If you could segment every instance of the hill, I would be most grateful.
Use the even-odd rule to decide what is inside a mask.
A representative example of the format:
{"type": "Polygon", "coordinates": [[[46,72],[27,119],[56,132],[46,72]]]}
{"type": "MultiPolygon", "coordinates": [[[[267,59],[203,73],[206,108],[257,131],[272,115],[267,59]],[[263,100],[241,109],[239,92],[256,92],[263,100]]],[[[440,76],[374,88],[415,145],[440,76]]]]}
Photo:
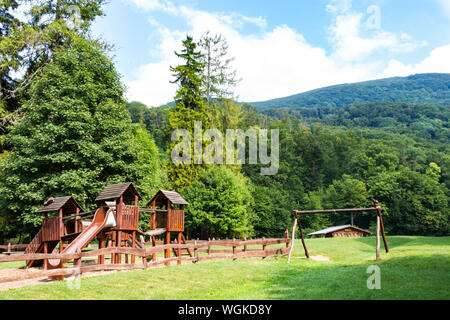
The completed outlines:
{"type": "Polygon", "coordinates": [[[435,105],[450,105],[450,74],[434,73],[418,74],[405,77],[397,77],[374,80],[356,83],[337,85],[318,89],[282,98],[259,102],[249,103],[259,109],[276,108],[315,107],[340,107],[350,104],[360,102],[392,102],[427,103],[435,105]]]}

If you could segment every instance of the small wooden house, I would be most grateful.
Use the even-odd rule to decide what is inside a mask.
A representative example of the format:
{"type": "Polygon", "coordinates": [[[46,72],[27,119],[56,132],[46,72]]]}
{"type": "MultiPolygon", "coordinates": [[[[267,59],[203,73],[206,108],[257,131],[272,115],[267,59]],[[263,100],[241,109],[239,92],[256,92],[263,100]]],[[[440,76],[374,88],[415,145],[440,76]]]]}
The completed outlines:
{"type": "MultiPolygon", "coordinates": [[[[99,206],[110,206],[115,204],[115,215],[117,226],[113,229],[117,231],[122,231],[129,232],[138,230],[139,216],[139,202],[142,198],[132,183],[127,183],[107,185],[95,200],[99,206]]],[[[129,239],[125,236],[122,240],[129,239]]]]}
{"type": "Polygon", "coordinates": [[[149,202],[147,206],[155,210],[152,219],[152,229],[163,228],[168,232],[184,232],[184,206],[189,204],[186,200],[181,197],[181,195],[174,191],[159,190],[155,196],[149,202]]]}
{"type": "MultiPolygon", "coordinates": [[[[171,240],[171,232],[177,232],[177,243],[187,243],[183,235],[184,227],[184,206],[190,204],[180,196],[177,192],[173,191],[159,190],[155,196],[149,202],[147,206],[151,208],[151,224],[150,229],[157,233],[156,234],[165,233],[164,238],[164,244],[169,244],[171,240]]],[[[166,249],[164,254],[165,258],[170,258],[170,249],[166,249]]],[[[155,247],[156,241],[154,234],[152,237],[152,243],[155,247]]],[[[176,251],[177,256],[181,256],[181,248],[176,251]]],[[[186,249],[191,257],[192,255],[189,249],[186,249]]],[[[153,254],[153,260],[156,260],[156,254],[153,254]]]]}
{"type": "Polygon", "coordinates": [[[132,203],[136,206],[138,205],[138,201],[143,199],[142,198],[132,183],[128,182],[129,183],[116,184],[108,185],[104,188],[100,194],[95,200],[97,204],[101,205],[105,205],[107,201],[114,201],[118,204],[122,202],[123,203],[132,203]]]}
{"type": "MultiPolygon", "coordinates": [[[[26,254],[38,253],[41,252],[45,253],[52,252],[58,243],[61,251],[62,251],[63,245],[63,240],[72,233],[79,232],[81,228],[81,221],[78,220],[78,214],[84,210],[72,196],[67,196],[63,197],[50,198],[44,203],[43,207],[38,210],[37,213],[44,214],[44,218],[42,222],[42,227],[25,250],[26,254]],[[75,219],[69,219],[65,225],[63,217],[71,214],[75,214],[76,215],[75,219]],[[48,217],[49,213],[57,213],[58,215],[54,217],[48,217]]],[[[44,262],[41,260],[31,260],[26,262],[27,267],[39,266],[44,262]]]]}
{"type": "Polygon", "coordinates": [[[308,234],[308,236],[313,237],[328,237],[339,238],[348,237],[346,238],[362,237],[372,235],[371,232],[352,225],[344,225],[340,226],[335,226],[331,227],[308,234]]]}
{"type": "Polygon", "coordinates": [[[84,210],[72,196],[67,196],[65,197],[49,198],[44,204],[42,208],[37,211],[37,213],[43,213],[45,217],[42,223],[42,241],[46,242],[49,241],[61,241],[64,236],[81,231],[81,221],[78,220],[78,214],[84,210]],[[70,214],[74,214],[77,216],[73,219],[67,219],[65,224],[63,218],[70,214]],[[58,217],[49,218],[47,214],[52,212],[58,212],[58,217]]]}

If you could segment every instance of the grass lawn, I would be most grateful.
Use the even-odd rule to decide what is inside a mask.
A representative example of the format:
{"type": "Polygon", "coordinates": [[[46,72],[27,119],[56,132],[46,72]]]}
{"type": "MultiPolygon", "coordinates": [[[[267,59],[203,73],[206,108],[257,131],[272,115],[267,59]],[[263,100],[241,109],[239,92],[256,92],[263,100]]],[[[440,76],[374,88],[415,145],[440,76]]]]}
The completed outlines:
{"type": "Polygon", "coordinates": [[[300,241],[296,241],[291,264],[287,264],[287,256],[266,259],[254,258],[249,259],[204,261],[194,264],[175,265],[171,267],[123,272],[81,279],[81,289],[70,289],[65,281],[5,291],[0,291],[0,299],[175,299],[179,300],[202,299],[337,299],[450,299],[450,237],[430,237],[397,236],[388,238],[391,252],[387,254],[382,251],[381,261],[375,262],[375,238],[345,239],[306,239],[310,255],[323,255],[329,257],[332,261],[317,261],[305,259],[300,241]],[[381,272],[381,290],[371,290],[367,289],[367,268],[371,265],[379,265],[381,272]]]}

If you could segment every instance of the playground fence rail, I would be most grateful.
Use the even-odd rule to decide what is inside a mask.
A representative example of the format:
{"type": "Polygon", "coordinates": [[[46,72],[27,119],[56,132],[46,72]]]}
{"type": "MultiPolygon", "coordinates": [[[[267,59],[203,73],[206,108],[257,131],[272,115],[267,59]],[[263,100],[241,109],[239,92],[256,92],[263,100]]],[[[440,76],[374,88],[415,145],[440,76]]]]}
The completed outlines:
{"type": "Polygon", "coordinates": [[[67,276],[80,274],[88,272],[101,271],[128,270],[145,269],[162,265],[167,265],[175,261],[179,264],[183,261],[190,261],[194,263],[205,260],[218,259],[230,259],[253,258],[258,257],[265,258],[270,256],[287,254],[289,251],[290,239],[286,238],[274,238],[266,239],[241,240],[234,239],[218,240],[191,240],[184,244],[178,244],[174,243],[143,248],[115,247],[106,248],[69,254],[49,253],[51,254],[26,254],[4,255],[0,254],[0,262],[28,261],[32,260],[55,259],[61,259],[67,261],[76,260],[84,258],[97,258],[99,262],[101,256],[117,254],[128,255],[134,255],[142,258],[142,263],[126,264],[88,264],[81,266],[68,267],[50,270],[33,270],[29,272],[4,277],[0,277],[0,283],[48,277],[67,276]],[[194,254],[191,256],[184,256],[179,254],[173,257],[156,259],[151,261],[153,254],[158,253],[162,253],[168,249],[176,253],[180,250],[187,250],[194,254]],[[285,247],[271,248],[267,248],[268,245],[285,244],[285,247]],[[249,248],[247,247],[261,244],[262,248],[249,248]],[[232,247],[230,248],[215,248],[217,247],[232,247]]]}

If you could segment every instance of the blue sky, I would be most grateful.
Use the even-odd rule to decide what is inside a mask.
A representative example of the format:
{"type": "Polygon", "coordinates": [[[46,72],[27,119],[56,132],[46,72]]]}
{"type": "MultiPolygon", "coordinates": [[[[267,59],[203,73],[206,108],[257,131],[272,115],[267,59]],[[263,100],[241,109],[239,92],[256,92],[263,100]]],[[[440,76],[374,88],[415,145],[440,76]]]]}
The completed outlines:
{"type": "Polygon", "coordinates": [[[150,106],[156,106],[172,100],[177,87],[170,83],[171,77],[169,67],[178,63],[173,51],[180,48],[181,40],[189,33],[197,39],[207,31],[224,35],[229,44],[229,55],[235,58],[234,66],[242,80],[234,90],[240,101],[258,101],[285,96],[329,85],[426,72],[450,72],[450,0],[287,0],[274,1],[238,0],[112,0],[105,7],[105,16],[97,19],[93,27],[93,34],[114,45],[114,61],[128,88],[127,99],[141,101],[150,106]]]}

